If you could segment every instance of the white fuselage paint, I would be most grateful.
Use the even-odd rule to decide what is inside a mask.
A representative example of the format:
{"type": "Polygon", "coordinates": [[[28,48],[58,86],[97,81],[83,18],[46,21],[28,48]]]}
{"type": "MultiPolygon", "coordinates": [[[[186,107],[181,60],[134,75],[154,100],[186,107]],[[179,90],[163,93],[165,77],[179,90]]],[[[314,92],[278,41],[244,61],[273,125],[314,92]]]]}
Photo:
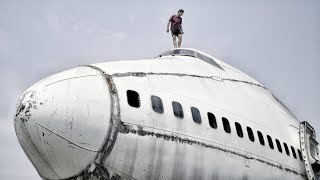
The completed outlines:
{"type": "Polygon", "coordinates": [[[47,179],[66,179],[79,178],[88,179],[96,177],[132,179],[273,179],[306,179],[304,166],[298,155],[299,143],[299,121],[262,85],[244,73],[211,56],[223,69],[218,68],[196,58],[184,56],[165,56],[152,59],[120,61],[81,66],[49,76],[27,89],[19,101],[15,121],[15,128],[20,144],[42,178],[47,179]],[[126,90],[132,90],[139,93],[141,106],[137,108],[128,105],[126,90]],[[161,115],[153,110],[151,104],[152,94],[162,99],[164,111],[161,115]],[[172,101],[177,101],[183,106],[184,118],[180,119],[173,114],[172,101]],[[194,123],[190,107],[195,107],[199,109],[202,120],[201,124],[194,123]],[[208,111],[215,115],[217,123],[217,129],[210,127],[207,115],[208,111]],[[231,128],[231,133],[225,133],[221,118],[228,118],[231,128]],[[242,138],[236,134],[235,122],[241,123],[243,134],[242,138]],[[253,130],[254,142],[248,139],[247,126],[253,130]],[[260,145],[257,130],[263,134],[265,145],[260,145]],[[267,134],[272,138],[274,149],[269,148],[267,134]],[[277,150],[276,138],[281,142],[282,153],[277,150]],[[284,142],[289,146],[290,156],[285,153],[284,142]],[[294,148],[297,158],[293,158],[291,146],[294,148]]]}

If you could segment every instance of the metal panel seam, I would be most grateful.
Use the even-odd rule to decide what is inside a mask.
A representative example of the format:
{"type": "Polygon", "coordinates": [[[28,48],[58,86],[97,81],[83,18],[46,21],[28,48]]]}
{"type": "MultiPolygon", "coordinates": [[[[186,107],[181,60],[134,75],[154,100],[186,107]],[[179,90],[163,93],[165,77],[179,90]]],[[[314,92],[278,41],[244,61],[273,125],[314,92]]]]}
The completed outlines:
{"type": "Polygon", "coordinates": [[[226,81],[242,83],[248,84],[260,87],[267,90],[267,88],[261,85],[256,83],[243,80],[233,79],[228,78],[224,78],[217,76],[205,76],[192,74],[178,73],[164,73],[158,72],[160,73],[150,72],[128,72],[124,73],[115,73],[111,75],[114,77],[127,77],[131,76],[136,77],[144,77],[148,75],[152,75],[169,76],[175,76],[182,77],[186,76],[188,77],[203,78],[210,79],[218,81],[226,81]]]}
{"type": "Polygon", "coordinates": [[[99,68],[95,66],[91,65],[79,65],[81,66],[90,68],[100,72],[108,86],[109,91],[111,100],[111,116],[109,122],[109,126],[108,131],[102,145],[92,163],[89,164],[86,168],[76,175],[73,176],[65,179],[75,179],[79,177],[82,177],[82,179],[89,179],[92,175],[95,170],[103,169],[103,163],[105,159],[110,153],[115,143],[118,133],[118,127],[121,121],[120,109],[119,98],[116,86],[113,80],[112,75],[107,74],[106,72],[99,68]]]}
{"type": "Polygon", "coordinates": [[[98,152],[98,150],[96,150],[88,148],[85,147],[73,142],[62,136],[50,129],[40,123],[36,121],[35,120],[36,124],[37,124],[43,128],[59,137],[72,144],[76,146],[89,151],[98,152]]]}
{"type": "Polygon", "coordinates": [[[107,74],[106,72],[99,68],[95,66],[91,65],[82,65],[82,66],[91,68],[101,73],[109,87],[109,89],[111,100],[111,115],[109,128],[105,139],[104,144],[100,150],[100,152],[97,157],[95,161],[96,164],[100,164],[110,153],[115,142],[117,135],[117,131],[120,121],[120,111],[119,98],[116,86],[112,78],[112,75],[107,74]]]}

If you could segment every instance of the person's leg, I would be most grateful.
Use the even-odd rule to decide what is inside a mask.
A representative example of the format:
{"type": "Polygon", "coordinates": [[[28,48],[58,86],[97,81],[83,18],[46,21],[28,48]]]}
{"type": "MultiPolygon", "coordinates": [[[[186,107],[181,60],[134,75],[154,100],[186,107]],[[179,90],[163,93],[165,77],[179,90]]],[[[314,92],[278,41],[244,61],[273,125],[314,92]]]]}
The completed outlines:
{"type": "Polygon", "coordinates": [[[173,40],[173,44],[175,48],[177,48],[176,37],[176,35],[174,35],[172,36],[173,40]]]}
{"type": "Polygon", "coordinates": [[[178,37],[178,47],[180,48],[181,47],[182,39],[182,34],[179,34],[178,37]]]}

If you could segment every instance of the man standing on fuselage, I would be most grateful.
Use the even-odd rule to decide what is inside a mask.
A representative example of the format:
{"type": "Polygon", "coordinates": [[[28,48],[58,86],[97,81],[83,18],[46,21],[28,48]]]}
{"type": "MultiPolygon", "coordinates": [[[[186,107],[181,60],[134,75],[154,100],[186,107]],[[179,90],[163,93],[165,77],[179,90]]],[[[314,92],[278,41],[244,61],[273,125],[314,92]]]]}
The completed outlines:
{"type": "Polygon", "coordinates": [[[168,33],[169,31],[169,27],[171,22],[171,28],[170,28],[173,40],[174,47],[177,48],[177,47],[180,48],[182,40],[182,36],[183,32],[182,27],[182,20],[181,16],[184,14],[184,10],[180,9],[176,15],[172,15],[169,20],[167,26],[166,32],[168,33]],[[177,36],[178,38],[178,43],[177,45],[176,38],[177,36]]]}

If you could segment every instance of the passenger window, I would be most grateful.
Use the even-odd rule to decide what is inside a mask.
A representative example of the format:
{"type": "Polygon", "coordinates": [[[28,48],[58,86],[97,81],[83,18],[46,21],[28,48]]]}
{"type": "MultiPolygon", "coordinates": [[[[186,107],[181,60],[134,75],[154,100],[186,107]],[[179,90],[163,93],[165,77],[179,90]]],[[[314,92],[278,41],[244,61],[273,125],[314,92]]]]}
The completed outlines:
{"type": "Polygon", "coordinates": [[[133,107],[137,107],[136,108],[140,107],[140,100],[139,95],[136,91],[128,90],[127,91],[127,100],[129,105],[133,107]]]}
{"type": "Polygon", "coordinates": [[[264,146],[265,144],[265,143],[262,133],[259,131],[257,131],[258,136],[260,144],[264,146]]]}
{"type": "Polygon", "coordinates": [[[223,125],[225,132],[230,133],[231,133],[231,130],[229,122],[227,118],[223,117],[222,118],[223,125]]]}
{"type": "Polygon", "coordinates": [[[181,104],[177,102],[173,101],[172,103],[173,111],[175,116],[182,119],[184,116],[183,110],[181,104]]]}
{"type": "Polygon", "coordinates": [[[193,107],[191,107],[191,111],[193,119],[194,122],[198,124],[201,124],[201,117],[200,112],[197,108],[193,107]]]}
{"type": "Polygon", "coordinates": [[[253,142],[254,142],[255,138],[254,140],[254,135],[252,129],[249,127],[247,127],[247,131],[249,139],[253,142]]]}
{"type": "Polygon", "coordinates": [[[291,150],[294,158],[297,159],[296,153],[294,148],[291,146],[291,150]]]}
{"type": "Polygon", "coordinates": [[[284,143],[284,147],[287,155],[290,156],[290,152],[288,147],[286,143],[284,141],[283,145],[284,143]]]}
{"type": "Polygon", "coordinates": [[[164,112],[163,105],[161,98],[157,97],[159,96],[152,96],[154,95],[151,96],[152,106],[153,110],[158,113],[162,114],[164,112]]]}
{"type": "Polygon", "coordinates": [[[209,112],[207,114],[209,122],[209,124],[212,128],[217,129],[217,124],[215,115],[209,112]]]}
{"type": "Polygon", "coordinates": [[[237,130],[237,135],[242,138],[243,137],[243,133],[241,125],[237,122],[235,122],[236,132],[237,130]]]}
{"type": "Polygon", "coordinates": [[[277,145],[278,151],[282,153],[282,149],[281,144],[278,139],[276,139],[276,143],[277,145]]]}
{"type": "Polygon", "coordinates": [[[268,134],[267,137],[267,138],[269,146],[271,149],[274,149],[274,147],[272,139],[268,134]]]}
{"type": "Polygon", "coordinates": [[[300,160],[303,161],[302,155],[300,150],[298,149],[297,149],[300,160]]]}

